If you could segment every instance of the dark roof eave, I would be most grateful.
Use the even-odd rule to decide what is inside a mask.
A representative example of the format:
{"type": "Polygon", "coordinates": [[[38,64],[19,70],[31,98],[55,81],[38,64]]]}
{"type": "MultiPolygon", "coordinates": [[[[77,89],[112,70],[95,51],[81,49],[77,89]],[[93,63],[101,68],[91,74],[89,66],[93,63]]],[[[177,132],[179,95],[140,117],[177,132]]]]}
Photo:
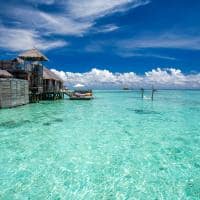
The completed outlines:
{"type": "Polygon", "coordinates": [[[29,57],[19,56],[19,58],[20,58],[27,61],[48,61],[50,60],[45,57],[41,58],[35,57],[29,57]]]}

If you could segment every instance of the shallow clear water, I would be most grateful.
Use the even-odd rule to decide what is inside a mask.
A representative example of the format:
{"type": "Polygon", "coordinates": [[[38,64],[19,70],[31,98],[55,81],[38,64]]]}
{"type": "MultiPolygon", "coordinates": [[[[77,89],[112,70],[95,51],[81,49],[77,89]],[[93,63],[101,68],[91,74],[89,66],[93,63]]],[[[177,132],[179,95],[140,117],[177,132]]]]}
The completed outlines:
{"type": "MultiPolygon", "coordinates": [[[[200,199],[200,91],[157,91],[154,102],[148,99],[141,100],[138,91],[96,91],[94,101],[70,101],[42,102],[38,104],[32,104],[17,108],[0,110],[0,199],[90,199],[120,200],[127,199],[167,199],[172,200],[181,199],[200,199]]],[[[144,94],[149,97],[150,93],[144,94]]]]}

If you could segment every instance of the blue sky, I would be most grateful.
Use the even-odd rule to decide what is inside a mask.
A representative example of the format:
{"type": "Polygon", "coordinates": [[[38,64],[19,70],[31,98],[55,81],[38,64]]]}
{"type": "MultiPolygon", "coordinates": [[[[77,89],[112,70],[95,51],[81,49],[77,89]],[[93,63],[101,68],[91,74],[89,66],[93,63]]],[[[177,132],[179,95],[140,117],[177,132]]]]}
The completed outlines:
{"type": "Polygon", "coordinates": [[[153,84],[158,87],[167,88],[200,88],[200,9],[200,0],[194,0],[94,0],[92,1],[86,0],[10,0],[4,1],[0,0],[0,59],[9,59],[14,57],[22,51],[35,47],[42,51],[50,60],[46,65],[52,69],[66,81],[66,84],[72,85],[80,82],[95,87],[121,87],[124,85],[139,87],[143,85],[147,87],[153,84]]]}
{"type": "Polygon", "coordinates": [[[157,67],[165,68],[170,67],[179,68],[185,73],[198,72],[200,69],[200,11],[200,1],[198,0],[124,0],[95,0],[91,1],[87,0],[23,0],[19,1],[15,0],[8,0],[6,1],[0,1],[0,59],[6,59],[15,56],[19,52],[34,47],[41,49],[50,59],[48,66],[60,70],[78,72],[85,72],[95,67],[99,69],[107,69],[113,72],[124,72],[133,71],[140,74],[157,67]]]}

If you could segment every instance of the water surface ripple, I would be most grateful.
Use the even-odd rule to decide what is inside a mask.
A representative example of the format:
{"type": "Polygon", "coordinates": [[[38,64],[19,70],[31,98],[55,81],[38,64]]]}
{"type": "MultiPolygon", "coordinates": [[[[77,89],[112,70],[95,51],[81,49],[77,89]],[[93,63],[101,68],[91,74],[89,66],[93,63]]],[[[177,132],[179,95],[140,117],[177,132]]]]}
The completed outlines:
{"type": "MultiPolygon", "coordinates": [[[[195,200],[200,199],[200,91],[157,91],[154,103],[148,99],[140,100],[140,94],[134,91],[117,91],[113,92],[95,91],[96,100],[90,101],[70,101],[42,102],[38,104],[32,104],[17,108],[0,110],[0,199],[53,199],[75,199],[79,200],[83,199],[128,200],[148,200],[165,199],[173,200],[182,199],[195,200]]],[[[145,95],[150,96],[147,92],[145,95]]]]}

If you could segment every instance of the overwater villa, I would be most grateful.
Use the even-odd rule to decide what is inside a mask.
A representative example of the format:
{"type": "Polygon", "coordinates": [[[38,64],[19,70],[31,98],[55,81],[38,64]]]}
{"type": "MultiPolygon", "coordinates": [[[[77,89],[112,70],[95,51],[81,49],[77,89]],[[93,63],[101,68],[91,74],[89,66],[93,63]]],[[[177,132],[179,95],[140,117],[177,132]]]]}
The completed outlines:
{"type": "Polygon", "coordinates": [[[32,49],[25,52],[21,54],[16,58],[12,60],[6,60],[0,61],[0,108],[17,106],[29,103],[30,102],[37,102],[40,100],[50,100],[61,99],[65,97],[62,91],[63,87],[63,80],[51,71],[44,67],[43,63],[49,59],[36,49],[32,49]]]}

